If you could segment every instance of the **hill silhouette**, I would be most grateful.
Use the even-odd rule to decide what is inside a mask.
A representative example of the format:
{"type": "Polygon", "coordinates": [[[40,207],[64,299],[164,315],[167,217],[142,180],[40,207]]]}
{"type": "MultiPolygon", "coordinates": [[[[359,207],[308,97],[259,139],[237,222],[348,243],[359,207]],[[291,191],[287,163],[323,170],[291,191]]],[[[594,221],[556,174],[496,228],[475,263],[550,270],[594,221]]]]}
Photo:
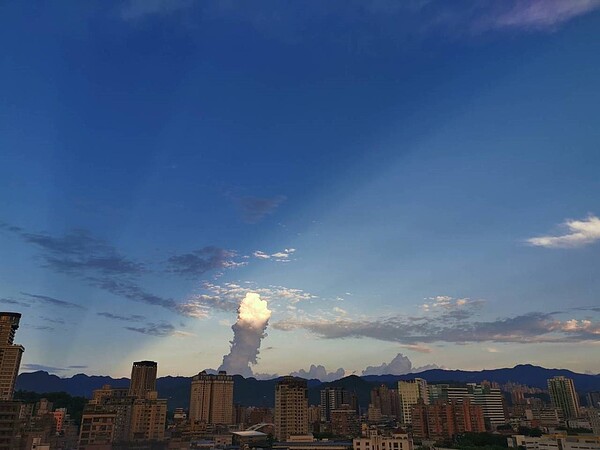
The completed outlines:
{"type": "MultiPolygon", "coordinates": [[[[335,381],[323,383],[318,380],[308,380],[309,403],[319,404],[319,391],[326,387],[339,386],[356,393],[360,405],[365,408],[369,402],[371,389],[375,386],[383,384],[394,386],[398,381],[421,377],[431,383],[450,382],[457,383],[480,382],[485,380],[500,383],[513,382],[540,388],[546,388],[547,379],[560,374],[573,379],[578,392],[581,396],[590,391],[600,390],[600,375],[581,374],[565,369],[550,369],[526,364],[508,368],[474,371],[434,369],[422,372],[402,375],[379,375],[361,376],[351,375],[335,381]]],[[[127,387],[130,381],[126,378],[114,378],[107,376],[101,376],[78,374],[68,378],[61,378],[44,371],[30,372],[18,375],[16,389],[40,393],[47,392],[65,392],[73,396],[91,397],[92,391],[108,383],[114,387],[127,387]]],[[[248,406],[273,406],[275,386],[278,379],[260,380],[234,375],[234,403],[248,406]]],[[[169,410],[179,407],[187,408],[189,404],[191,377],[179,377],[166,376],[157,379],[157,387],[160,397],[168,399],[169,410]]]]}

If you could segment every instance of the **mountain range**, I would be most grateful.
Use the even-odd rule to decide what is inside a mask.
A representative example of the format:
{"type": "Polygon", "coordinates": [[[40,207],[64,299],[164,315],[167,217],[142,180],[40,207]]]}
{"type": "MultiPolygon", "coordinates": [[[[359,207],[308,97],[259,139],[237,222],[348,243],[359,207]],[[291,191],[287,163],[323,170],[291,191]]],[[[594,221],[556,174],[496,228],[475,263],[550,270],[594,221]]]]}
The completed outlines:
{"type": "MultiPolygon", "coordinates": [[[[600,375],[581,374],[564,369],[551,369],[530,365],[518,365],[512,368],[506,368],[477,371],[434,369],[418,373],[399,375],[377,375],[361,376],[351,375],[335,381],[324,383],[316,379],[308,380],[309,403],[319,404],[319,391],[325,387],[338,386],[356,393],[360,406],[367,406],[370,400],[370,391],[375,386],[383,384],[393,386],[400,380],[405,380],[417,377],[423,378],[430,383],[450,382],[461,383],[488,381],[502,383],[513,382],[539,388],[547,388],[547,379],[555,376],[562,375],[573,379],[579,395],[592,391],[600,391],[600,375]]],[[[130,383],[128,378],[114,378],[107,376],[93,376],[78,374],[68,378],[61,378],[44,371],[29,372],[18,375],[16,389],[40,393],[55,392],[65,392],[74,396],[91,397],[93,390],[108,384],[114,387],[127,387],[130,383]]],[[[278,379],[260,380],[234,375],[234,403],[250,406],[273,406],[275,386],[278,379]]],[[[191,377],[179,377],[166,376],[157,379],[157,389],[161,398],[167,398],[170,410],[176,407],[188,408],[190,391],[191,377]]]]}

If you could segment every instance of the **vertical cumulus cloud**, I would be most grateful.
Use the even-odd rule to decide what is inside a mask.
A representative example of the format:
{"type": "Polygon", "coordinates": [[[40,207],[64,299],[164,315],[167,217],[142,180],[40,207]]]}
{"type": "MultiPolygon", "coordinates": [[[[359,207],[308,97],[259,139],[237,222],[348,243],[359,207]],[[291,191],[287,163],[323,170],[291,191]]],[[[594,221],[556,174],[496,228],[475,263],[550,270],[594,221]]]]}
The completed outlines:
{"type": "Polygon", "coordinates": [[[250,366],[257,363],[257,356],[259,352],[260,345],[265,333],[271,313],[267,306],[267,302],[261,299],[259,294],[250,292],[246,294],[238,309],[238,317],[236,322],[232,327],[235,336],[231,342],[230,354],[223,356],[223,362],[218,370],[224,370],[231,374],[239,374],[246,377],[252,376],[253,372],[250,366]]]}

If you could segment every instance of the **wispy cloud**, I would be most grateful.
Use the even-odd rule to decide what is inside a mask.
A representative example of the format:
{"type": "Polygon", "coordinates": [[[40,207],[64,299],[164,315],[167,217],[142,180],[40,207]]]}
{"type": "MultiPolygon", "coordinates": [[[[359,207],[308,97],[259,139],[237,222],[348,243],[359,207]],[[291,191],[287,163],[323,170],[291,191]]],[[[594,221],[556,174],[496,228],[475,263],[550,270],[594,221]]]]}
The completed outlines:
{"type": "Polygon", "coordinates": [[[11,298],[0,298],[0,303],[8,304],[13,305],[18,305],[24,307],[30,307],[32,306],[28,303],[21,301],[16,300],[11,298]]]}
{"type": "Polygon", "coordinates": [[[158,323],[148,323],[144,326],[138,327],[125,327],[125,329],[136,332],[148,335],[160,337],[164,337],[172,335],[175,331],[175,327],[171,324],[164,322],[158,323]]]}
{"type": "Polygon", "coordinates": [[[25,363],[27,364],[22,364],[21,368],[25,370],[38,371],[43,371],[51,373],[61,372],[68,371],[75,369],[85,369],[89,367],[86,365],[72,365],[65,367],[57,367],[40,364],[32,363],[25,363]]]}
{"type": "Polygon", "coordinates": [[[567,220],[561,226],[567,230],[566,234],[555,236],[548,235],[530,238],[526,241],[529,245],[549,248],[572,248],[581,247],[592,244],[600,240],[600,220],[597,216],[590,215],[586,219],[580,220],[567,220]]]}
{"type": "Polygon", "coordinates": [[[506,28],[538,31],[543,30],[551,30],[572,19],[600,8],[600,0],[536,0],[520,1],[511,1],[499,2],[490,14],[479,20],[479,26],[483,28],[492,28],[501,29],[506,28]],[[497,7],[505,3],[501,9],[497,7]]]}
{"type": "Polygon", "coordinates": [[[255,251],[252,256],[255,258],[263,260],[273,260],[277,262],[290,262],[292,258],[292,255],[296,252],[296,248],[285,248],[284,250],[273,253],[270,254],[259,250],[255,251]]]}
{"type": "Polygon", "coordinates": [[[321,318],[288,318],[274,323],[272,327],[284,331],[289,331],[297,329],[305,329],[320,337],[328,339],[361,338],[370,338],[384,341],[397,342],[404,345],[420,345],[428,343],[445,342],[461,344],[466,343],[496,342],[503,343],[582,342],[600,341],[600,322],[584,319],[573,319],[562,321],[557,318],[558,313],[529,312],[525,314],[486,321],[478,321],[462,317],[450,319],[444,314],[432,317],[425,316],[421,317],[393,316],[389,317],[358,319],[344,318],[332,320],[321,318]]]}
{"type": "Polygon", "coordinates": [[[247,223],[254,224],[260,222],[267,216],[272,213],[286,200],[286,196],[278,196],[270,198],[264,198],[249,196],[244,196],[246,197],[237,198],[236,202],[241,213],[243,220],[247,223]]]}
{"type": "Polygon", "coordinates": [[[205,292],[191,297],[185,302],[178,306],[179,310],[184,314],[193,317],[204,318],[209,316],[211,311],[232,312],[236,311],[241,301],[249,291],[259,294],[261,298],[267,300],[270,306],[293,305],[299,302],[311,300],[317,298],[316,296],[303,290],[281,286],[272,285],[264,287],[248,282],[239,284],[237,283],[229,283],[217,284],[206,282],[202,286],[205,292]]]}
{"type": "Polygon", "coordinates": [[[132,322],[138,322],[146,319],[145,318],[145,317],[141,315],[121,315],[115,314],[108,312],[98,312],[97,315],[100,316],[110,319],[114,320],[132,322]]]}
{"type": "Polygon", "coordinates": [[[236,261],[236,252],[212,246],[208,246],[201,249],[193,251],[189,253],[173,256],[168,259],[168,270],[179,275],[194,277],[198,277],[209,271],[238,267],[248,264],[246,262],[236,261]]]}
{"type": "Polygon", "coordinates": [[[36,294],[32,294],[24,292],[21,292],[21,294],[30,298],[37,302],[45,303],[49,304],[53,306],[72,309],[87,309],[81,305],[77,304],[67,301],[54,298],[49,296],[36,294]]]}

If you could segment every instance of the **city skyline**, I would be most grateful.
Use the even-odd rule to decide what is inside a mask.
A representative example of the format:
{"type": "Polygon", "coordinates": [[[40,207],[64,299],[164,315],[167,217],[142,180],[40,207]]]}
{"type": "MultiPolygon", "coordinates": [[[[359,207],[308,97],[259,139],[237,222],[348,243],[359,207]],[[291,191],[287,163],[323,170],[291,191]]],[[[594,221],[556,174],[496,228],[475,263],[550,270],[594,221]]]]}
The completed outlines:
{"type": "Polygon", "coordinates": [[[79,373],[128,376],[132,361],[160,361],[161,375],[193,375],[223,366],[260,377],[290,374],[331,378],[351,374],[397,372],[434,367],[471,370],[512,366],[523,363],[600,374],[600,360],[588,357],[600,349],[600,208],[598,90],[600,42],[600,3],[582,0],[515,2],[484,1],[475,9],[471,1],[356,2],[300,7],[297,2],[255,4],[181,1],[133,1],[51,5],[5,4],[0,7],[0,29],[5,45],[0,74],[5,94],[0,106],[0,251],[0,310],[22,313],[18,342],[25,347],[20,372],[44,369],[64,377],[79,373]],[[258,299],[238,314],[238,308],[249,293],[258,299]],[[230,342],[246,341],[252,331],[250,348],[232,347],[230,342]]]}

